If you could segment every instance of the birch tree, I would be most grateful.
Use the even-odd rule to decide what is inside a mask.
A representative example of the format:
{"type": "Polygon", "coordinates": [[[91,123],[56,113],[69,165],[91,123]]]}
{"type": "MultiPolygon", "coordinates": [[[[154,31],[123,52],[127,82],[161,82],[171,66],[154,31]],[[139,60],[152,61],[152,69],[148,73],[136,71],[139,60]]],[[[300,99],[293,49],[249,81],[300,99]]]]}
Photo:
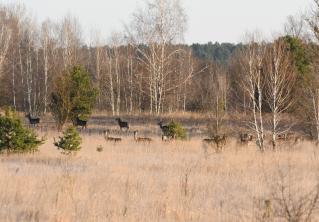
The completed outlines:
{"type": "Polygon", "coordinates": [[[20,56],[21,68],[24,66],[24,69],[21,70],[21,75],[25,76],[25,82],[26,90],[25,88],[27,99],[27,112],[32,113],[35,109],[36,97],[32,97],[36,94],[36,89],[35,84],[36,86],[37,77],[35,77],[36,71],[36,65],[34,59],[36,52],[38,49],[36,45],[37,43],[36,34],[37,30],[36,29],[35,22],[30,18],[26,20],[23,26],[23,32],[21,44],[20,56]],[[24,53],[24,55],[22,58],[21,49],[24,53]]]}
{"type": "Polygon", "coordinates": [[[287,20],[284,26],[284,30],[287,35],[291,36],[296,38],[303,39],[307,38],[306,22],[306,18],[305,15],[301,14],[298,14],[294,16],[288,16],[287,20]]]}
{"type": "Polygon", "coordinates": [[[0,21],[0,78],[2,74],[2,72],[3,64],[6,58],[7,53],[9,48],[10,43],[11,35],[12,34],[10,28],[6,25],[8,24],[2,23],[0,21]]]}
{"type": "Polygon", "coordinates": [[[268,104],[271,111],[272,120],[271,122],[272,144],[273,149],[275,150],[277,146],[277,138],[279,134],[283,133],[289,129],[282,129],[280,125],[282,117],[282,114],[286,112],[289,108],[292,105],[293,101],[291,97],[291,93],[295,82],[295,76],[293,66],[291,61],[291,57],[287,49],[287,47],[283,39],[278,39],[270,46],[267,55],[266,61],[267,65],[267,69],[265,74],[266,90],[266,100],[268,104]]]}
{"type": "Polygon", "coordinates": [[[50,21],[48,20],[42,23],[41,31],[41,35],[40,38],[43,57],[43,63],[44,83],[44,92],[43,99],[44,113],[46,113],[49,104],[48,100],[49,80],[49,74],[50,68],[53,64],[53,61],[52,61],[55,49],[55,44],[56,40],[54,38],[54,27],[55,25],[50,21]]]}
{"type": "MultiPolygon", "coordinates": [[[[310,106],[310,118],[312,122],[312,125],[314,125],[316,130],[317,138],[317,144],[319,141],[319,84],[318,80],[319,62],[319,56],[318,49],[316,45],[314,45],[310,48],[313,55],[313,60],[311,65],[312,67],[312,71],[313,79],[307,89],[305,89],[307,97],[311,101],[309,102],[310,106]]],[[[311,29],[311,30],[312,35],[313,33],[314,39],[318,44],[319,40],[319,0],[313,0],[314,3],[312,12],[307,19],[306,19],[311,29]]]]}
{"type": "Polygon", "coordinates": [[[319,142],[319,91],[318,84],[316,81],[316,83],[311,86],[313,87],[308,87],[310,88],[306,89],[306,94],[309,96],[310,100],[310,117],[312,118],[310,118],[313,122],[315,127],[316,133],[316,139],[318,144],[319,142]]]}
{"type": "Polygon", "coordinates": [[[59,43],[62,51],[61,53],[62,61],[64,65],[64,69],[66,70],[75,65],[79,62],[80,58],[79,57],[79,51],[81,44],[82,46],[81,35],[81,29],[79,24],[77,20],[69,15],[65,17],[62,21],[60,25],[59,36],[59,43]]]}
{"type": "Polygon", "coordinates": [[[104,50],[104,48],[103,41],[99,32],[97,31],[95,31],[92,38],[93,38],[92,43],[94,50],[94,54],[95,62],[94,66],[95,72],[95,78],[98,90],[97,100],[98,104],[98,108],[101,109],[102,107],[102,95],[103,91],[102,84],[102,75],[103,63],[103,59],[105,55],[103,54],[104,50]]]}
{"type": "Polygon", "coordinates": [[[250,128],[254,131],[257,139],[257,144],[260,150],[263,151],[265,150],[264,145],[264,130],[263,107],[263,103],[264,95],[263,90],[264,90],[263,67],[263,63],[265,55],[265,44],[259,40],[258,34],[251,34],[248,37],[247,47],[242,51],[241,56],[241,65],[243,69],[243,77],[240,83],[245,92],[249,98],[251,103],[251,110],[253,118],[252,122],[249,123],[250,128]]]}
{"type": "Polygon", "coordinates": [[[182,49],[170,47],[172,43],[181,42],[183,38],[186,27],[186,16],[179,0],[155,0],[153,1],[146,1],[146,5],[145,9],[141,9],[136,13],[134,15],[134,19],[131,25],[133,27],[129,31],[130,38],[139,53],[138,61],[146,66],[149,78],[148,92],[150,100],[150,113],[154,112],[158,114],[162,111],[164,93],[168,90],[166,87],[166,82],[172,74],[172,69],[170,68],[173,56],[177,54],[182,49]],[[145,43],[147,47],[141,46],[145,43]]]}
{"type": "MultiPolygon", "coordinates": [[[[121,88],[120,67],[120,47],[122,43],[122,37],[121,33],[115,32],[111,35],[109,42],[110,47],[109,54],[110,70],[109,68],[110,74],[109,72],[110,78],[110,88],[111,102],[112,110],[116,110],[115,111],[117,115],[119,115],[121,110],[121,88]]],[[[114,115],[114,111],[113,111],[113,115],[114,115]]]]}
{"type": "Polygon", "coordinates": [[[221,135],[221,131],[223,127],[226,113],[227,89],[227,80],[226,73],[224,69],[220,67],[217,67],[213,76],[213,84],[212,82],[214,93],[213,110],[215,121],[215,135],[221,135]]]}

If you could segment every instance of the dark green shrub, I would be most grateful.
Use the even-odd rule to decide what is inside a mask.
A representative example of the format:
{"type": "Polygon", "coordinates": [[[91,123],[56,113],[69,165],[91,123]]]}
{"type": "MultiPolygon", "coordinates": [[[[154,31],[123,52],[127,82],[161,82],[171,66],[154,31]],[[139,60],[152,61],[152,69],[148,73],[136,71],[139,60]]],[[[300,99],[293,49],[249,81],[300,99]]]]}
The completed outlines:
{"type": "Polygon", "coordinates": [[[21,120],[17,117],[15,113],[10,110],[6,110],[6,116],[0,116],[0,152],[32,152],[37,151],[38,147],[43,143],[43,139],[39,140],[33,130],[26,128],[22,125],[21,120]]]}
{"type": "Polygon", "coordinates": [[[59,130],[62,129],[64,124],[70,119],[74,123],[77,117],[83,120],[87,120],[90,115],[96,100],[97,91],[90,80],[90,75],[80,66],[75,66],[67,72],[62,75],[59,75],[54,82],[54,89],[51,95],[51,101],[50,106],[51,112],[55,120],[59,130]]]}
{"type": "Polygon", "coordinates": [[[186,131],[182,126],[181,124],[175,121],[171,121],[168,125],[168,131],[166,136],[167,136],[177,139],[186,139],[186,131]]]}
{"type": "Polygon", "coordinates": [[[71,154],[69,153],[75,152],[81,149],[80,145],[82,141],[81,137],[80,136],[75,127],[71,126],[70,126],[63,132],[63,136],[61,137],[59,137],[59,141],[55,141],[54,144],[58,149],[62,149],[62,153],[67,154],[71,154]]]}

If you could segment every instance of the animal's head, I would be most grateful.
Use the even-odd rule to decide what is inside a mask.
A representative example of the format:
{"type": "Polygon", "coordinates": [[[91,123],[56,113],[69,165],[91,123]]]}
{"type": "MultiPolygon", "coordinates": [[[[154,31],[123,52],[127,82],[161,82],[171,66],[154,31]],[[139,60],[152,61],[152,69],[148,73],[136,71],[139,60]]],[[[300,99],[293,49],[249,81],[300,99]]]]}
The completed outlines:
{"type": "Polygon", "coordinates": [[[121,119],[119,118],[114,119],[117,121],[121,121],[121,119]]]}

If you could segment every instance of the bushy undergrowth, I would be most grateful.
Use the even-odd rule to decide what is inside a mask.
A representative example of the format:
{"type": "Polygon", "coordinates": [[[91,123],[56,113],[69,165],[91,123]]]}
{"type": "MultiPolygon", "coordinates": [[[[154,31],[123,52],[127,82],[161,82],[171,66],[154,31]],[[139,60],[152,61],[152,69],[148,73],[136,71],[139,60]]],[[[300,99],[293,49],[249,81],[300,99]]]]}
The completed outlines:
{"type": "Polygon", "coordinates": [[[39,146],[43,143],[43,139],[38,139],[36,135],[33,130],[26,128],[22,125],[21,120],[17,117],[15,113],[7,109],[5,116],[0,116],[0,152],[32,152],[37,151],[39,146]]]}
{"type": "Polygon", "coordinates": [[[181,124],[175,121],[171,121],[168,125],[168,130],[167,134],[168,134],[167,136],[177,139],[186,139],[186,131],[181,124]]]}
{"type": "Polygon", "coordinates": [[[71,126],[70,126],[63,132],[63,136],[61,137],[59,137],[59,141],[55,141],[54,144],[56,146],[60,149],[62,149],[62,153],[67,154],[73,153],[81,149],[80,145],[82,142],[82,140],[80,136],[75,127],[71,126]]]}

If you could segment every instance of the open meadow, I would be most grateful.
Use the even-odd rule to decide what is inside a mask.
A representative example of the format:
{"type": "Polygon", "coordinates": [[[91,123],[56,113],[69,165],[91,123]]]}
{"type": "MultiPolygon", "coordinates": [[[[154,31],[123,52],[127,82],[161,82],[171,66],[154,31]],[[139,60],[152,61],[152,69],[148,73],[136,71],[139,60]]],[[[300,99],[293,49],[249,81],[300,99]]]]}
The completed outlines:
{"type": "Polygon", "coordinates": [[[29,0],[0,0],[0,222],[319,222],[319,0],[249,0],[243,1],[199,0],[107,0],[57,0],[53,1],[29,0]]]}
{"type": "Polygon", "coordinates": [[[319,215],[317,210],[319,165],[319,155],[317,147],[306,141],[294,146],[282,146],[280,150],[261,153],[254,144],[242,145],[234,138],[228,140],[223,153],[216,153],[213,148],[203,144],[199,136],[186,141],[163,142],[156,136],[151,144],[136,143],[131,135],[123,136],[123,141],[117,144],[107,143],[101,135],[90,135],[82,134],[82,149],[75,155],[64,155],[53,146],[53,138],[59,136],[55,131],[45,133],[47,140],[35,154],[0,155],[0,172],[1,176],[0,187],[0,221],[53,221],[57,222],[76,221],[152,221],[319,221],[319,215]],[[102,151],[96,151],[99,146],[103,147],[102,151]]]}

